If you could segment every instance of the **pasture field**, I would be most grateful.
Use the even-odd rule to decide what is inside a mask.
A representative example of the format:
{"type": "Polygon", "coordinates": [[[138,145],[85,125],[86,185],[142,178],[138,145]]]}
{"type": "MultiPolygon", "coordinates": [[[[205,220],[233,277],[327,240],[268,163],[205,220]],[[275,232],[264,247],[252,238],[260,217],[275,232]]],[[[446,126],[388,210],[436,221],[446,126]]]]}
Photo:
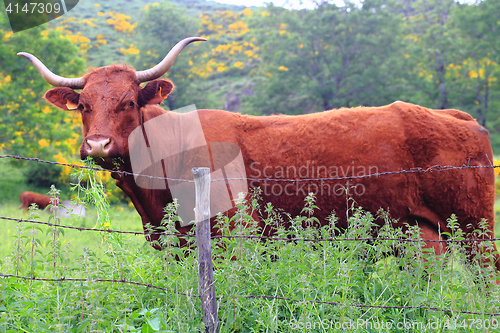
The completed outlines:
{"type": "MultiPolygon", "coordinates": [[[[499,317],[464,312],[499,314],[500,310],[500,288],[489,278],[493,267],[465,264],[463,252],[455,242],[448,254],[437,257],[422,249],[420,242],[372,241],[340,241],[346,239],[369,237],[373,226],[373,215],[353,208],[350,219],[351,228],[335,242],[273,241],[262,242],[256,239],[234,238],[215,239],[213,245],[215,286],[222,332],[491,332],[500,331],[499,317]],[[397,248],[399,256],[392,256],[392,247],[397,248]]],[[[4,230],[0,239],[0,273],[40,278],[80,278],[85,280],[48,282],[6,278],[0,278],[0,332],[202,332],[203,326],[197,283],[196,250],[176,247],[177,237],[165,236],[162,240],[168,249],[156,252],[140,236],[72,230],[57,228],[3,220],[4,230]],[[121,280],[154,285],[166,290],[125,283],[121,280]],[[96,282],[95,279],[117,280],[117,282],[96,282]],[[176,261],[175,256],[185,258],[176,261]]],[[[140,231],[141,225],[138,215],[128,207],[116,207],[112,210],[104,204],[89,210],[86,219],[54,221],[47,212],[41,212],[39,221],[48,221],[80,227],[108,226],[114,229],[140,231]],[[101,221],[104,211],[109,212],[105,221],[101,221]]],[[[279,230],[279,237],[306,238],[330,238],[335,230],[335,216],[331,220],[331,224],[319,230],[303,228],[302,223],[315,223],[310,217],[315,208],[314,197],[305,202],[302,217],[292,217],[293,230],[279,230]]],[[[223,235],[243,235],[256,233],[245,210],[246,205],[257,208],[256,203],[241,201],[237,222],[248,222],[250,226],[229,231],[227,219],[220,219],[223,235]]],[[[417,230],[411,229],[406,233],[393,229],[390,222],[379,234],[380,238],[418,238],[417,230]]],[[[0,205],[0,216],[23,217],[15,203],[0,205]]],[[[172,215],[167,214],[165,222],[167,232],[172,230],[172,215]]],[[[272,212],[268,223],[276,223],[280,217],[272,212]]],[[[460,231],[456,230],[451,238],[460,239],[460,231]]],[[[271,212],[271,206],[259,208],[271,212]]]]}
{"type": "MultiPolygon", "coordinates": [[[[417,231],[411,228],[405,233],[393,228],[389,218],[387,224],[373,241],[354,241],[346,239],[369,238],[374,225],[372,215],[354,207],[350,211],[350,229],[332,242],[278,241],[264,241],[248,238],[219,238],[213,240],[214,275],[221,332],[500,332],[500,317],[487,314],[500,314],[500,288],[491,278],[494,268],[466,263],[459,243],[453,243],[447,255],[435,256],[422,248],[417,231]],[[381,240],[385,238],[412,239],[418,242],[381,240]]],[[[166,250],[154,251],[142,235],[136,235],[69,229],[2,219],[3,231],[0,237],[0,274],[60,280],[64,281],[39,281],[8,277],[0,278],[0,332],[202,332],[203,324],[198,289],[196,252],[194,247],[178,248],[176,237],[162,235],[166,250]]],[[[142,232],[142,224],[136,211],[127,206],[109,206],[94,173],[87,174],[95,185],[80,191],[80,196],[92,197],[95,203],[89,207],[85,218],[55,219],[48,211],[25,213],[18,209],[18,192],[25,188],[22,170],[2,161],[2,173],[9,173],[0,184],[0,217],[31,219],[81,228],[96,228],[142,232]]],[[[301,216],[293,217],[276,214],[271,206],[260,207],[257,200],[250,202],[240,200],[235,223],[249,226],[229,231],[227,218],[219,217],[223,235],[241,236],[258,234],[247,211],[253,209],[269,212],[269,224],[290,218],[292,230],[279,229],[278,237],[304,239],[334,237],[336,216],[331,215],[330,224],[319,230],[309,229],[301,225],[314,223],[314,197],[308,197],[301,216]]],[[[165,227],[167,232],[173,232],[174,206],[166,210],[165,227]]],[[[460,230],[454,228],[453,240],[462,238],[460,230]]],[[[71,193],[61,193],[61,197],[69,197],[71,193]]],[[[500,237],[498,224],[495,237],[500,237]]]]}

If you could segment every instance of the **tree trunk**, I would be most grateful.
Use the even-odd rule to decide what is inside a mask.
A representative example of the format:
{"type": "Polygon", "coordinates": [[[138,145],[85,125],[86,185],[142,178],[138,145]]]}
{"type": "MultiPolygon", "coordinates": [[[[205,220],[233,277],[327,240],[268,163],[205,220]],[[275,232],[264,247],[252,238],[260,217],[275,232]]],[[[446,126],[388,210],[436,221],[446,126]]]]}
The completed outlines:
{"type": "Polygon", "coordinates": [[[480,125],[485,126],[485,115],[483,115],[482,105],[481,96],[481,80],[479,76],[479,70],[478,72],[478,76],[476,99],[476,103],[479,107],[478,106],[477,113],[478,115],[477,120],[480,125]]]}
{"type": "MultiPolygon", "coordinates": [[[[445,84],[445,67],[443,51],[441,51],[441,57],[439,57],[437,53],[435,55],[436,71],[439,88],[439,92],[440,96],[438,107],[440,109],[446,109],[448,106],[447,90],[445,84]]],[[[434,41],[434,36],[432,36],[432,37],[434,41]]]]}

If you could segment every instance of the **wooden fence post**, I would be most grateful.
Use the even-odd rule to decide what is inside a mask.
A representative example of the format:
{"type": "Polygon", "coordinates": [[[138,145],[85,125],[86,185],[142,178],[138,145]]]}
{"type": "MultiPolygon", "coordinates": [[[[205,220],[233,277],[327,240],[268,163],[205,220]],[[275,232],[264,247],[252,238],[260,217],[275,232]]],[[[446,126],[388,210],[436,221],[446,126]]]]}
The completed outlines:
{"type": "Polygon", "coordinates": [[[194,177],[196,198],[195,214],[196,226],[196,236],[198,255],[198,268],[199,286],[202,309],[203,319],[205,326],[205,332],[210,333],[215,333],[219,332],[219,326],[215,293],[213,273],[213,264],[211,254],[210,208],[210,168],[193,168],[192,173],[194,177]]]}

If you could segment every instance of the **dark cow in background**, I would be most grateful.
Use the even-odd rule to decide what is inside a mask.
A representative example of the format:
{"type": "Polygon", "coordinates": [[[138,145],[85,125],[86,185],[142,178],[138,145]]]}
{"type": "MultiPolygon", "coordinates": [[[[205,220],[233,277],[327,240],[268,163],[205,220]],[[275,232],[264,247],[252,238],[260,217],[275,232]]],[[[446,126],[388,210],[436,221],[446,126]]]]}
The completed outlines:
{"type": "MultiPolygon", "coordinates": [[[[280,115],[263,117],[243,115],[219,110],[198,110],[198,114],[207,144],[224,141],[240,146],[248,178],[271,178],[304,180],[299,182],[269,182],[249,179],[249,187],[260,186],[263,190],[263,199],[293,215],[299,214],[305,197],[309,191],[317,193],[318,217],[322,223],[327,223],[325,218],[333,209],[337,212],[339,227],[346,228],[346,198],[335,194],[339,183],[345,187],[347,181],[323,181],[305,180],[311,178],[354,176],[347,184],[354,189],[356,204],[376,214],[380,208],[389,209],[391,217],[399,219],[399,225],[419,223],[423,239],[439,239],[439,232],[449,231],[445,220],[455,213],[461,227],[469,238],[481,219],[487,219],[490,233],[494,231],[494,203],[495,193],[493,169],[488,167],[436,172],[399,174],[361,178],[353,178],[373,173],[424,168],[439,165],[452,165],[489,166],[493,155],[487,131],[466,113],[456,110],[433,110],[402,102],[397,102],[383,107],[362,107],[327,111],[320,113],[295,116],[280,115]]],[[[201,38],[191,38],[182,41],[171,50],[164,60],[150,70],[136,72],[132,67],[114,65],[93,69],[81,78],[69,79],[52,74],[36,57],[26,53],[19,53],[31,61],[46,81],[57,88],[46,91],[45,100],[64,110],[77,110],[82,116],[84,138],[80,151],[82,160],[88,156],[99,156],[97,163],[106,168],[113,168],[113,160],[119,158],[121,170],[132,172],[127,138],[134,129],[167,112],[157,105],[173,90],[173,84],[168,80],[159,78],[168,71],[183,47],[201,38]],[[142,88],[141,82],[149,82],[142,88]],[[80,93],[72,89],[81,89],[80,93]]],[[[172,201],[170,190],[145,189],[138,186],[133,176],[113,173],[116,183],[131,199],[144,224],[159,226],[164,213],[162,208],[172,201]]],[[[438,244],[429,242],[428,246],[440,252],[438,244]]],[[[179,227],[178,231],[185,234],[191,227],[179,227]]],[[[272,230],[265,229],[265,234],[272,234],[272,230]]],[[[500,271],[500,263],[497,259],[496,266],[500,271]]]]}
{"type": "Polygon", "coordinates": [[[19,209],[23,209],[27,211],[31,204],[35,203],[38,207],[38,208],[43,210],[44,209],[49,205],[51,204],[55,206],[58,203],[53,202],[53,198],[49,196],[29,191],[25,191],[21,193],[20,197],[21,205],[17,208],[19,209]]]}

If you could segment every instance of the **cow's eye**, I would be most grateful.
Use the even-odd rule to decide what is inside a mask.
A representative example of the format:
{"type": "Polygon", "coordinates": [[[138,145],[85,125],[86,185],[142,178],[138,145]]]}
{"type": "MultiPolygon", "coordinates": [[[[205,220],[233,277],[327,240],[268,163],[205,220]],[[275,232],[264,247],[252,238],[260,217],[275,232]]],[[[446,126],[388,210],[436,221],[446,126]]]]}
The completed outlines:
{"type": "Polygon", "coordinates": [[[84,109],[84,105],[80,103],[77,108],[78,108],[79,111],[83,111],[84,109]]]}
{"type": "Polygon", "coordinates": [[[132,107],[136,104],[132,101],[130,101],[128,104],[129,107],[132,107]]]}

